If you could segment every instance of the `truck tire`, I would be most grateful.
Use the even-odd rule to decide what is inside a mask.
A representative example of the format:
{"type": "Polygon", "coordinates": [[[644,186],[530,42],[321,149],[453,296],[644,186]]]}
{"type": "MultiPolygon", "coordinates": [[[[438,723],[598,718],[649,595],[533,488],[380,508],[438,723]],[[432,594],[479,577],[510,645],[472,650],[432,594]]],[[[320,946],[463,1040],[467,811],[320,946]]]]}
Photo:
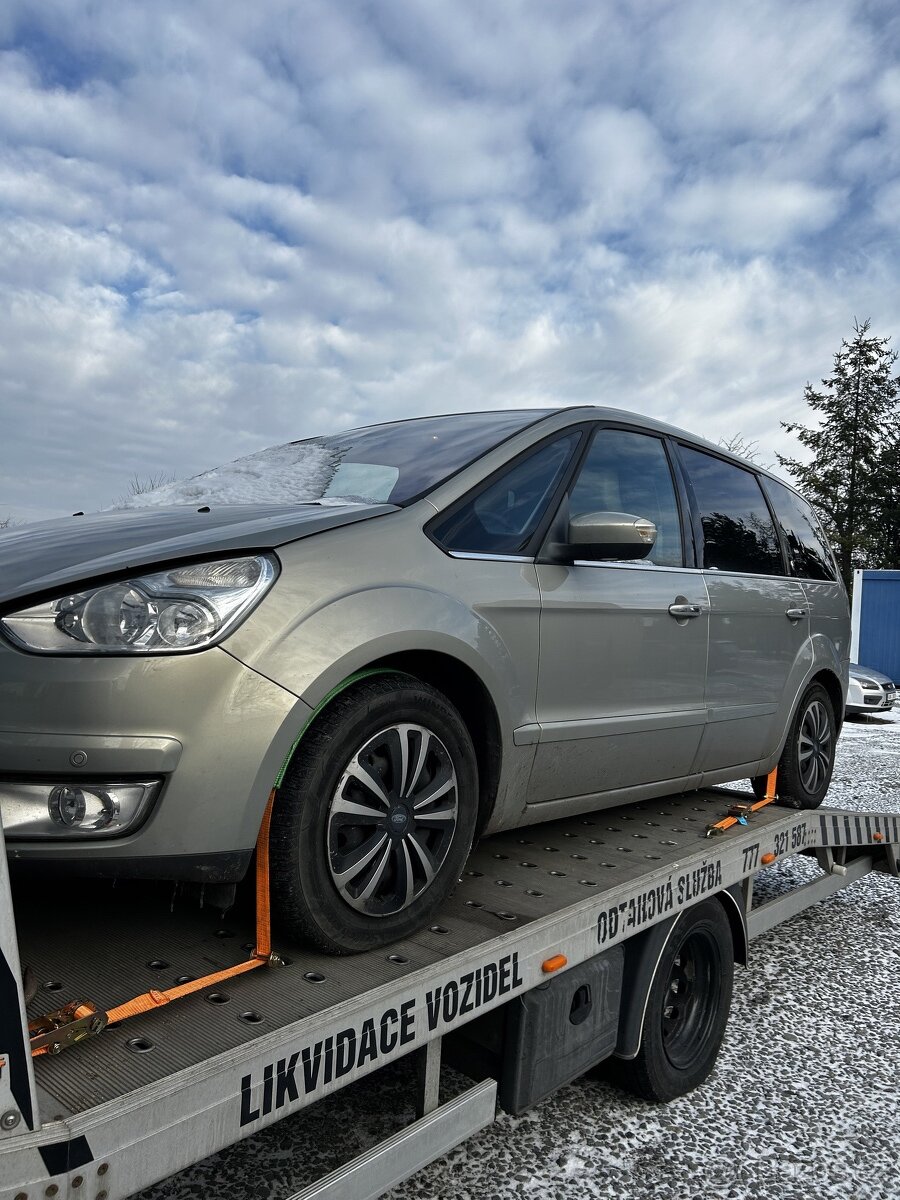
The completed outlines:
{"type": "MultiPolygon", "coordinates": [[[[801,809],[813,809],[821,805],[829,788],[834,764],[837,730],[833,706],[826,689],[820,684],[812,684],[803,696],[794,715],[782,755],[778,765],[777,791],[780,804],[801,809]]],[[[759,776],[750,781],[757,798],[765,796],[766,776],[759,776]]]]}
{"type": "Polygon", "coordinates": [[[689,1092],[704,1082],[713,1070],[723,1038],[730,1007],[733,986],[734,950],[730,923],[721,903],[713,897],[686,911],[676,923],[661,956],[648,993],[641,1043],[637,1056],[632,1060],[609,1059],[607,1074],[619,1087],[649,1101],[665,1102],[689,1092]]]}
{"type": "Polygon", "coordinates": [[[438,690],[408,675],[387,672],[352,685],[332,701],[303,736],[275,799],[270,834],[270,866],[273,915],[283,932],[329,953],[355,953],[402,939],[424,927],[453,890],[471,847],[476,822],[478,787],[476,759],[468,731],[457,711],[438,690]]]}

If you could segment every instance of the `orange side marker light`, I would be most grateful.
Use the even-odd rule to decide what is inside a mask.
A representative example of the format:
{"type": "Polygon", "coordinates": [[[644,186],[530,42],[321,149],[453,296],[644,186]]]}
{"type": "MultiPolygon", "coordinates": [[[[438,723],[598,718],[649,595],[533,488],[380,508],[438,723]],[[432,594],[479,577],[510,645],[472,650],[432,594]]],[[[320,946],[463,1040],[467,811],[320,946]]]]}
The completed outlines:
{"type": "Polygon", "coordinates": [[[763,854],[760,859],[761,865],[768,865],[775,861],[777,856],[773,853],[769,852],[763,854]]]}
{"type": "Polygon", "coordinates": [[[542,963],[542,971],[545,973],[554,973],[567,965],[568,960],[566,956],[562,954],[558,954],[549,958],[542,963]]]}
{"type": "Polygon", "coordinates": [[[880,842],[884,840],[884,834],[876,831],[873,835],[873,841],[880,842]]]}

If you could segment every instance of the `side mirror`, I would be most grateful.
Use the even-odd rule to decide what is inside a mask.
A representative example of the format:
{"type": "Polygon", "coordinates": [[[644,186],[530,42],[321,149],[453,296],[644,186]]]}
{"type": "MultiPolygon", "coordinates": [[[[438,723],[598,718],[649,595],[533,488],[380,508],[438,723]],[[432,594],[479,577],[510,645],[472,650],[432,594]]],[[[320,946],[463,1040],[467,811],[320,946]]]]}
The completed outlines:
{"type": "Polygon", "coordinates": [[[554,547],[554,557],[559,561],[588,560],[592,561],[615,560],[636,560],[644,558],[649,554],[656,542],[657,529],[654,523],[644,518],[630,514],[615,512],[593,512],[569,518],[566,545],[554,547]]]}

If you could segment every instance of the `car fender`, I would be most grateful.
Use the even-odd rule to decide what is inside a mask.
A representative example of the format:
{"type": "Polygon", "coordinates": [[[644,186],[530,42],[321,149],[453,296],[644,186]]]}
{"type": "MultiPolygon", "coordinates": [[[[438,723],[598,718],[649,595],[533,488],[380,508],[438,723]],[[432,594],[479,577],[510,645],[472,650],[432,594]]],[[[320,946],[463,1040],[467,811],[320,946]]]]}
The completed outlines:
{"type": "Polygon", "coordinates": [[[488,689],[505,728],[513,722],[513,713],[522,713],[522,721],[534,720],[533,698],[509,693],[509,683],[515,672],[511,653],[494,628],[458,600],[424,586],[370,586],[331,599],[327,604],[302,616],[272,647],[246,659],[229,645],[228,651],[314,708],[347,677],[386,657],[415,650],[447,654],[470,668],[488,689]]]}
{"type": "MultiPolygon", "coordinates": [[[[515,627],[514,645],[507,644],[489,620],[453,596],[419,585],[375,585],[333,597],[301,615],[256,647],[229,644],[228,651],[252,668],[296,695],[302,702],[301,714],[316,709],[346,680],[384,660],[409,652],[441,654],[469,668],[482,684],[497,714],[501,741],[501,759],[498,785],[489,830],[515,821],[523,810],[534,745],[515,746],[514,729],[534,722],[534,676],[525,664],[536,663],[538,612],[515,627]]],[[[299,726],[294,734],[294,746],[304,730],[299,726]]]]}

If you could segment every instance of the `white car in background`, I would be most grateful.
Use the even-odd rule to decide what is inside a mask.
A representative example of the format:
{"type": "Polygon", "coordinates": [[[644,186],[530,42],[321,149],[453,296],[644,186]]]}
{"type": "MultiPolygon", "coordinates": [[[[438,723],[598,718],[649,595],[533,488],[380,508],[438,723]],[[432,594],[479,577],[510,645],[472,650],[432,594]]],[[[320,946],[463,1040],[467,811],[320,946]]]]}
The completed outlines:
{"type": "Polygon", "coordinates": [[[870,668],[851,663],[849,670],[849,684],[845,711],[849,715],[883,712],[893,708],[897,695],[897,685],[889,676],[870,668]]]}

